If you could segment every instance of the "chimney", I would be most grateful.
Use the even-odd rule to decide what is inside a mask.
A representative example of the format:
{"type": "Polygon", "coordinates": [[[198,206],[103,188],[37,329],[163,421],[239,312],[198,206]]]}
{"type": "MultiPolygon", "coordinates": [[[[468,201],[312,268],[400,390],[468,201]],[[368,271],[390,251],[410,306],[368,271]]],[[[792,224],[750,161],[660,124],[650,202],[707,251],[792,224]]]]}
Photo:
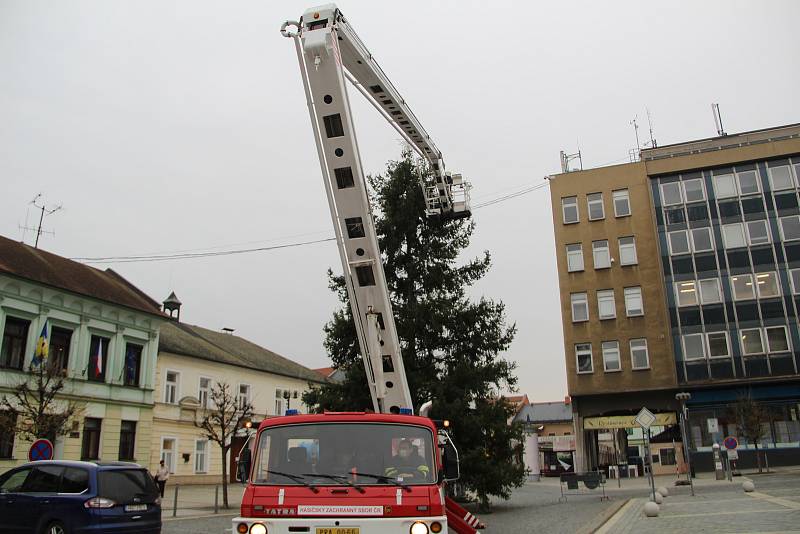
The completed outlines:
{"type": "Polygon", "coordinates": [[[169,313],[170,318],[176,321],[176,322],[180,322],[180,309],[182,304],[177,297],[173,291],[163,302],[163,311],[169,313]]]}

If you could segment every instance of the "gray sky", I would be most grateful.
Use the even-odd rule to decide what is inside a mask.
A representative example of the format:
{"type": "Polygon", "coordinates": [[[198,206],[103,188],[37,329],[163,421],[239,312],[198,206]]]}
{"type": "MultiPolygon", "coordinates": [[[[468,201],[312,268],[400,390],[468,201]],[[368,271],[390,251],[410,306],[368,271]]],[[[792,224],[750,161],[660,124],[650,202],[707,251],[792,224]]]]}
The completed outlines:
{"type": "MultiPolygon", "coordinates": [[[[0,1],[0,234],[20,240],[29,200],[42,191],[48,203],[63,203],[64,210],[45,220],[56,236],[42,236],[40,247],[68,258],[262,246],[329,237],[332,231],[293,45],[277,32],[284,19],[297,19],[311,3],[266,1],[0,1]]],[[[710,103],[719,101],[726,131],[735,132],[800,121],[800,46],[797,40],[800,1],[548,2],[387,2],[346,0],[338,4],[443,151],[449,170],[460,171],[473,182],[475,204],[536,184],[559,169],[558,151],[581,148],[586,168],[625,160],[635,142],[630,120],[638,115],[642,140],[646,138],[648,107],[660,145],[715,135],[710,103]]],[[[211,328],[225,327],[313,368],[327,365],[321,329],[338,303],[327,288],[325,270],[340,265],[334,243],[330,242],[285,250],[207,259],[111,265],[159,302],[173,289],[184,303],[183,320],[211,328]]],[[[520,331],[507,356],[519,364],[520,389],[534,401],[557,400],[566,393],[557,275],[547,188],[474,211],[477,228],[470,254],[489,249],[495,266],[473,293],[503,300],[520,331]]],[[[351,90],[365,171],[377,173],[400,151],[396,133],[351,90]]]]}

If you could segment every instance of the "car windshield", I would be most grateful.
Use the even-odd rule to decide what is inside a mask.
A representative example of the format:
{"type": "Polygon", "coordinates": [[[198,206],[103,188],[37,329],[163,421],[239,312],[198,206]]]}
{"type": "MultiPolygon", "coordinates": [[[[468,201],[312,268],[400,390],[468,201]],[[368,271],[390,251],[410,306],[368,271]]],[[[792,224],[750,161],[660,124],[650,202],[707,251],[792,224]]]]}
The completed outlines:
{"type": "Polygon", "coordinates": [[[327,423],[323,424],[306,424],[270,427],[261,432],[257,448],[253,478],[254,484],[283,485],[313,484],[318,485],[351,485],[398,484],[403,485],[428,484],[436,480],[432,431],[424,427],[400,424],[356,423],[327,423]]]}
{"type": "Polygon", "coordinates": [[[98,471],[98,492],[101,497],[109,498],[119,504],[142,503],[153,503],[158,496],[158,491],[152,479],[144,469],[114,469],[98,471]]]}

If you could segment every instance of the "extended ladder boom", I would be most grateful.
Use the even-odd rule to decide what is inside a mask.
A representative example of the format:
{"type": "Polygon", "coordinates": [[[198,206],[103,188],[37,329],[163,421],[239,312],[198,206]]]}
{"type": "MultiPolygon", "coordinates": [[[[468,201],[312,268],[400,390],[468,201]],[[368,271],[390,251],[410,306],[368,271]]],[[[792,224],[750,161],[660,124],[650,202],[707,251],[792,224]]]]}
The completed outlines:
{"type": "Polygon", "coordinates": [[[428,215],[448,217],[469,217],[469,185],[457,174],[446,173],[441,153],[408,106],[335,5],[330,4],[307,10],[299,22],[286,21],[281,30],[284,36],[294,38],[324,180],[358,338],[375,410],[379,412],[414,411],[406,377],[370,205],[345,82],[351,81],[420,155],[430,164],[432,176],[423,178],[421,185],[428,215]]]}

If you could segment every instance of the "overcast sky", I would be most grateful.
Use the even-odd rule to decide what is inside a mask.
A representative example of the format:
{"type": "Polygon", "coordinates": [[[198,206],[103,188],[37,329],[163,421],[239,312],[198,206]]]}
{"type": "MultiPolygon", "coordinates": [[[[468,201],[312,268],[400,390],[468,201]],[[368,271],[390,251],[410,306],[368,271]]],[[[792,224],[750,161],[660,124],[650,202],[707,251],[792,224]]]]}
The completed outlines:
{"type": "MultiPolygon", "coordinates": [[[[211,249],[222,250],[322,239],[333,234],[293,45],[277,31],[285,19],[298,19],[309,3],[281,1],[0,1],[0,235],[22,240],[21,224],[37,221],[27,204],[40,192],[48,205],[63,204],[64,209],[46,219],[41,248],[70,258],[211,249]]],[[[650,111],[660,145],[715,135],[710,103],[718,101],[728,133],[800,122],[800,44],[797,37],[800,1],[547,2],[345,1],[338,4],[443,152],[448,168],[471,179],[476,204],[537,184],[559,169],[559,150],[582,150],[585,168],[626,161],[636,141],[630,121],[637,116],[643,141],[648,137],[646,109],[650,111]]],[[[182,320],[210,328],[235,327],[236,333],[313,368],[329,364],[322,345],[322,327],[338,304],[327,287],[326,268],[341,269],[333,241],[290,249],[205,259],[109,265],[159,302],[173,290],[183,302],[182,320]]],[[[473,293],[503,300],[520,333],[506,356],[518,363],[519,388],[535,401],[558,400],[566,393],[563,343],[549,193],[544,189],[474,211],[476,230],[470,255],[490,250],[495,266],[473,293]]],[[[401,150],[397,134],[351,90],[359,143],[366,172],[377,173],[401,150]]]]}

